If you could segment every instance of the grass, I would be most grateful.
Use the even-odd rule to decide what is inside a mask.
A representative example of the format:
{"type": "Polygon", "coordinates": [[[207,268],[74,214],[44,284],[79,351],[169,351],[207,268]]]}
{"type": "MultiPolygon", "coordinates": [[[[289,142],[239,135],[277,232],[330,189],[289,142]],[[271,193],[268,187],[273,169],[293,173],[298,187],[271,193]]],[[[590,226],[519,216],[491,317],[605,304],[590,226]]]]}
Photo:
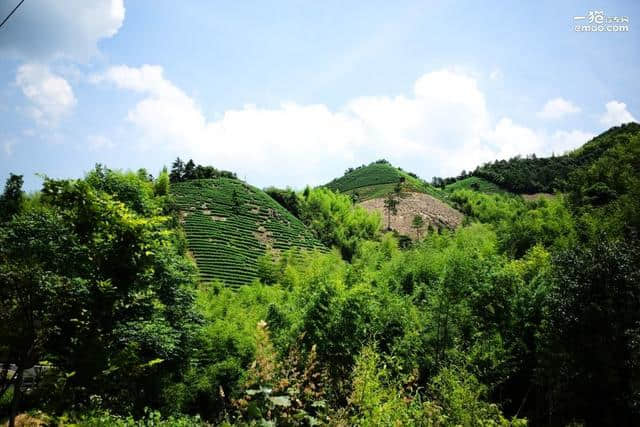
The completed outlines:
{"type": "Polygon", "coordinates": [[[249,283],[258,278],[258,259],[268,250],[276,252],[283,251],[293,248],[308,249],[324,249],[324,247],[301,222],[282,207],[264,192],[241,181],[227,178],[193,180],[172,184],[171,191],[180,210],[189,248],[195,258],[202,281],[207,282],[218,280],[231,287],[237,287],[249,283]]]}
{"type": "Polygon", "coordinates": [[[493,183],[482,178],[471,176],[473,177],[464,178],[446,186],[444,190],[445,192],[450,194],[457,190],[464,189],[468,189],[489,194],[507,194],[509,192],[493,183]]]}

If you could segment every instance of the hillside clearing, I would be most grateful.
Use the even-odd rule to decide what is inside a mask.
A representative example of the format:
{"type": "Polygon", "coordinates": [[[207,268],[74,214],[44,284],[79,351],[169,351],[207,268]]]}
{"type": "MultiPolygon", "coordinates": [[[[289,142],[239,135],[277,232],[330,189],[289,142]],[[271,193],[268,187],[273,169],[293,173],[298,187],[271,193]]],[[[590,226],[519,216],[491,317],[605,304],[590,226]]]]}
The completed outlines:
{"type": "MultiPolygon", "coordinates": [[[[435,198],[427,194],[415,192],[402,193],[397,209],[397,214],[391,216],[391,228],[402,234],[415,238],[418,238],[416,230],[411,227],[413,219],[416,215],[422,216],[425,222],[425,227],[421,234],[424,235],[429,225],[435,228],[457,228],[462,222],[464,215],[455,209],[435,198]]],[[[359,204],[369,211],[376,211],[380,213],[384,219],[385,227],[387,215],[384,206],[384,198],[376,198],[359,203],[359,204]]]]}

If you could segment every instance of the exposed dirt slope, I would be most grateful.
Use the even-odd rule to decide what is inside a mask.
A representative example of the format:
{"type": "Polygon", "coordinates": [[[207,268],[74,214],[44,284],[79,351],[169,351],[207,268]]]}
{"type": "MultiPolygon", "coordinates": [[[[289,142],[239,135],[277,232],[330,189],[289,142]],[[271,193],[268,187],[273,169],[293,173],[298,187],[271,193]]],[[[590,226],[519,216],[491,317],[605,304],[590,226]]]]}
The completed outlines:
{"type": "MultiPolygon", "coordinates": [[[[421,233],[422,236],[426,235],[429,223],[434,228],[455,228],[461,224],[464,217],[460,212],[439,200],[429,195],[415,192],[403,193],[397,208],[397,214],[391,216],[391,228],[402,234],[409,236],[413,238],[417,238],[417,231],[411,227],[414,216],[419,214],[423,217],[425,224],[424,228],[421,233]]],[[[384,206],[384,198],[377,198],[365,201],[359,204],[369,211],[376,211],[380,212],[383,218],[384,227],[387,227],[387,215],[384,206]]]]}
{"type": "Polygon", "coordinates": [[[533,194],[521,194],[521,197],[527,201],[533,201],[541,199],[550,199],[554,198],[554,195],[549,193],[537,193],[533,194]]]}

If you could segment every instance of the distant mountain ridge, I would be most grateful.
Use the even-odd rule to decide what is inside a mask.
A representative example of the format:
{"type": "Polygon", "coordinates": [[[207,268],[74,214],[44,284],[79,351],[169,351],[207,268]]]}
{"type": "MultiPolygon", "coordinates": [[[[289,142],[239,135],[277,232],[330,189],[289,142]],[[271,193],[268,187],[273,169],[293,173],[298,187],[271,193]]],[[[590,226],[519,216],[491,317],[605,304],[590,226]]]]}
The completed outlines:
{"type": "MultiPolygon", "coordinates": [[[[548,157],[538,157],[534,155],[523,157],[518,156],[508,160],[499,160],[479,166],[468,175],[482,178],[514,193],[552,193],[556,191],[564,191],[567,187],[567,181],[571,173],[577,169],[593,163],[609,149],[615,145],[628,142],[631,137],[640,133],[640,124],[633,122],[609,129],[578,148],[564,155],[548,157]]],[[[456,181],[467,177],[465,175],[452,180],[456,181]]]]}

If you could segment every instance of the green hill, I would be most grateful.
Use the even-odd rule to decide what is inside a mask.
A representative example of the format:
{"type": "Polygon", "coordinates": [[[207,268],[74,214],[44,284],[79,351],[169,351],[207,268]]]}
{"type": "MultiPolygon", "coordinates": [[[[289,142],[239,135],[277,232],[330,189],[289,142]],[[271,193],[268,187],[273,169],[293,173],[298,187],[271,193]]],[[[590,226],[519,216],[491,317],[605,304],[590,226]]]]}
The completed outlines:
{"type": "MultiPolygon", "coordinates": [[[[519,193],[552,193],[558,190],[563,192],[567,187],[567,180],[572,173],[578,169],[593,164],[609,149],[620,144],[626,144],[635,135],[640,134],[640,123],[629,123],[610,129],[587,142],[581,147],[564,155],[541,158],[534,155],[523,158],[518,156],[508,160],[498,160],[481,166],[471,173],[475,177],[482,178],[512,192],[519,193]]],[[[461,179],[465,177],[457,177],[461,179]]]]}
{"type": "Polygon", "coordinates": [[[335,179],[324,186],[328,188],[346,194],[354,195],[360,201],[383,197],[392,191],[397,183],[403,182],[403,190],[408,191],[425,193],[440,199],[444,198],[444,193],[419,178],[414,174],[406,172],[399,168],[397,168],[384,160],[380,160],[367,165],[363,165],[354,169],[352,168],[348,169],[343,176],[335,179]]]}
{"type": "Polygon", "coordinates": [[[249,283],[258,277],[258,258],[268,250],[277,253],[291,248],[312,249],[324,247],[301,222],[282,207],[264,192],[235,179],[225,178],[190,180],[171,184],[171,191],[175,198],[186,234],[189,248],[195,258],[202,281],[220,280],[229,286],[234,287],[249,283]]]}
{"type": "Polygon", "coordinates": [[[451,193],[457,190],[468,189],[489,194],[499,194],[508,193],[508,191],[489,181],[475,176],[471,176],[463,179],[458,180],[451,184],[446,185],[444,189],[447,193],[451,193]]]}

